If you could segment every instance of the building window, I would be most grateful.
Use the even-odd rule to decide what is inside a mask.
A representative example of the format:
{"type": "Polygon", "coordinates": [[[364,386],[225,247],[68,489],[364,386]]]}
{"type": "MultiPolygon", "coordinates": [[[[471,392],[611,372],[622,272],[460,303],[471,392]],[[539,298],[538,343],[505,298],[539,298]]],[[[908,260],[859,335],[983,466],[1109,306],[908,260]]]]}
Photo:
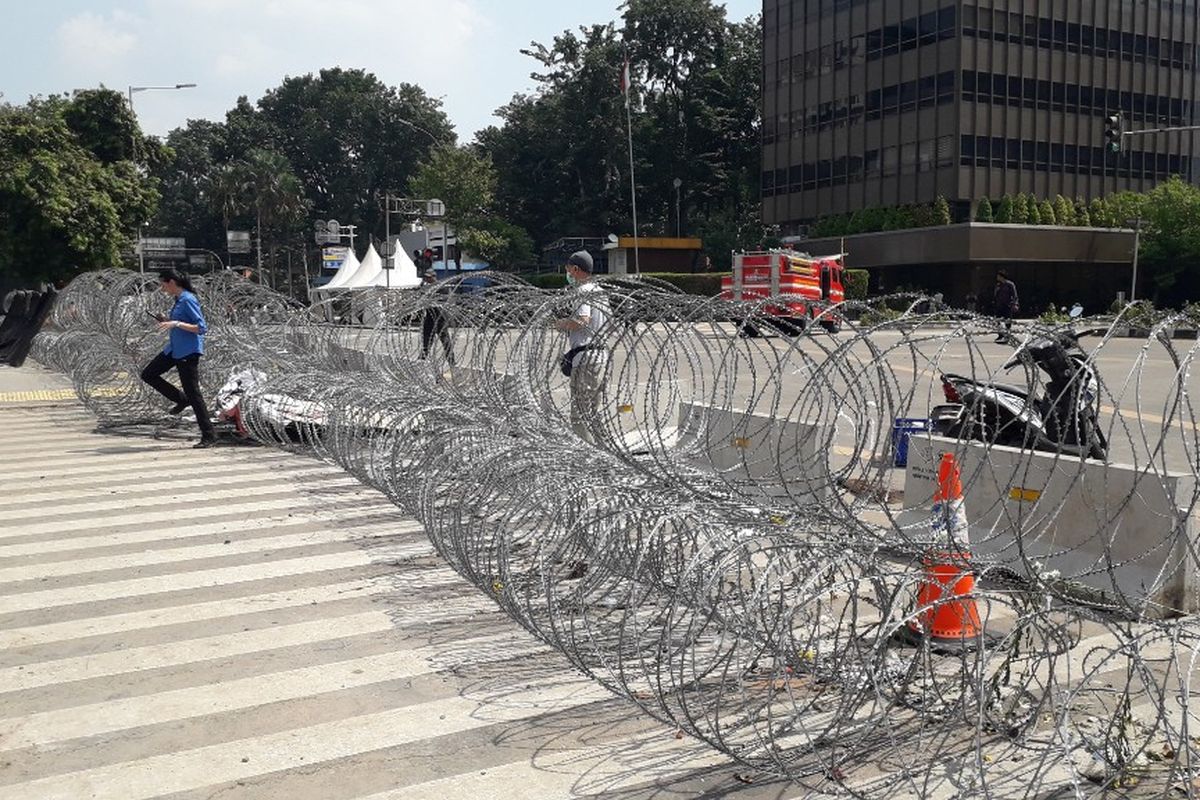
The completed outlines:
{"type": "Polygon", "coordinates": [[[882,165],[882,175],[886,177],[895,175],[898,167],[898,152],[896,146],[890,146],[882,149],[881,157],[882,165]]]}
{"type": "Polygon", "coordinates": [[[954,137],[949,135],[940,137],[936,141],[936,162],[938,167],[952,166],[954,162],[954,137]]]}

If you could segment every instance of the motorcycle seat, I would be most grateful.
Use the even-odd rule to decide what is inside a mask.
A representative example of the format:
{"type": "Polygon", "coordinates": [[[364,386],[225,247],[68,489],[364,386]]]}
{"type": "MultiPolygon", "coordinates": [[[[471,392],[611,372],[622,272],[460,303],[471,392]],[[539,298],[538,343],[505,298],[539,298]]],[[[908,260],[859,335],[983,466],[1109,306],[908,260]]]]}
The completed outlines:
{"type": "Polygon", "coordinates": [[[1011,394],[1023,397],[1028,397],[1029,393],[1028,387],[1021,387],[1011,384],[993,382],[988,385],[994,388],[1011,394]]]}
{"type": "Polygon", "coordinates": [[[944,376],[953,383],[961,382],[976,385],[984,388],[984,386],[1022,397],[1029,397],[1029,387],[1021,387],[1016,385],[997,382],[989,382],[985,383],[970,377],[966,376],[951,374],[944,376]]]}

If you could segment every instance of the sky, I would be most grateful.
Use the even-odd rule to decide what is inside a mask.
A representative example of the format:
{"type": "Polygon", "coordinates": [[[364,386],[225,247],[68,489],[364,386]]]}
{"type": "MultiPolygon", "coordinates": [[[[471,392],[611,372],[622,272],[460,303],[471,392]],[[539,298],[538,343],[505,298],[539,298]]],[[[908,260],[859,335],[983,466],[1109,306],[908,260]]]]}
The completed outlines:
{"type": "MultiPolygon", "coordinates": [[[[42,0],[5,0],[5,24],[0,27],[0,93],[4,102],[22,103],[32,96],[103,86],[124,91],[130,86],[198,84],[192,89],[135,93],[134,108],[145,131],[161,136],[192,118],[221,119],[242,93],[253,102],[290,75],[301,75],[334,66],[366,69],[388,84],[415,83],[442,103],[462,142],[470,141],[476,131],[496,122],[493,112],[517,93],[531,90],[534,61],[518,52],[532,41],[547,43],[564,30],[618,18],[617,0],[194,0],[42,0]]],[[[761,11],[761,0],[726,0],[729,18],[740,20],[761,11]]]]}

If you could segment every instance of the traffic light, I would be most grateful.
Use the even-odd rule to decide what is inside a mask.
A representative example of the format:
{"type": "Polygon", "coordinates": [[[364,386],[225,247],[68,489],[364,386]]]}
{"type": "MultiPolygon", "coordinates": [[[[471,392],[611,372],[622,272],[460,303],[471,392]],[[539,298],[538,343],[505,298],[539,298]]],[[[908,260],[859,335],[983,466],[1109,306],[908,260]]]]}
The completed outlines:
{"type": "Polygon", "coordinates": [[[1122,153],[1122,117],[1119,112],[1106,118],[1105,123],[1105,135],[1106,149],[1113,153],[1122,153]]]}

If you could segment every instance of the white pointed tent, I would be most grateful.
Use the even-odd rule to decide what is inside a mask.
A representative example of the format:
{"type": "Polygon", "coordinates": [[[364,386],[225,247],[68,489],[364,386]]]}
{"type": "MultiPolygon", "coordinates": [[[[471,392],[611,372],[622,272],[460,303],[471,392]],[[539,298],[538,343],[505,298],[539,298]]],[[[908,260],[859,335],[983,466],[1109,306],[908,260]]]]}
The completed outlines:
{"type": "Polygon", "coordinates": [[[353,250],[349,248],[346,258],[332,279],[325,286],[318,287],[317,291],[323,291],[340,289],[344,289],[353,278],[360,268],[360,264],[353,250]]]}
{"type": "Polygon", "coordinates": [[[421,285],[421,277],[417,273],[416,265],[402,247],[398,247],[392,257],[392,267],[389,285],[394,288],[412,288],[421,285]]]}
{"type": "Polygon", "coordinates": [[[341,288],[350,289],[366,288],[378,285],[375,280],[383,275],[383,263],[373,244],[370,244],[358,269],[341,288]]]}
{"type": "Polygon", "coordinates": [[[361,268],[350,283],[343,288],[352,289],[379,288],[405,289],[420,286],[421,280],[417,274],[415,265],[401,247],[391,256],[392,270],[384,270],[382,260],[372,245],[364,258],[361,268]]]}

